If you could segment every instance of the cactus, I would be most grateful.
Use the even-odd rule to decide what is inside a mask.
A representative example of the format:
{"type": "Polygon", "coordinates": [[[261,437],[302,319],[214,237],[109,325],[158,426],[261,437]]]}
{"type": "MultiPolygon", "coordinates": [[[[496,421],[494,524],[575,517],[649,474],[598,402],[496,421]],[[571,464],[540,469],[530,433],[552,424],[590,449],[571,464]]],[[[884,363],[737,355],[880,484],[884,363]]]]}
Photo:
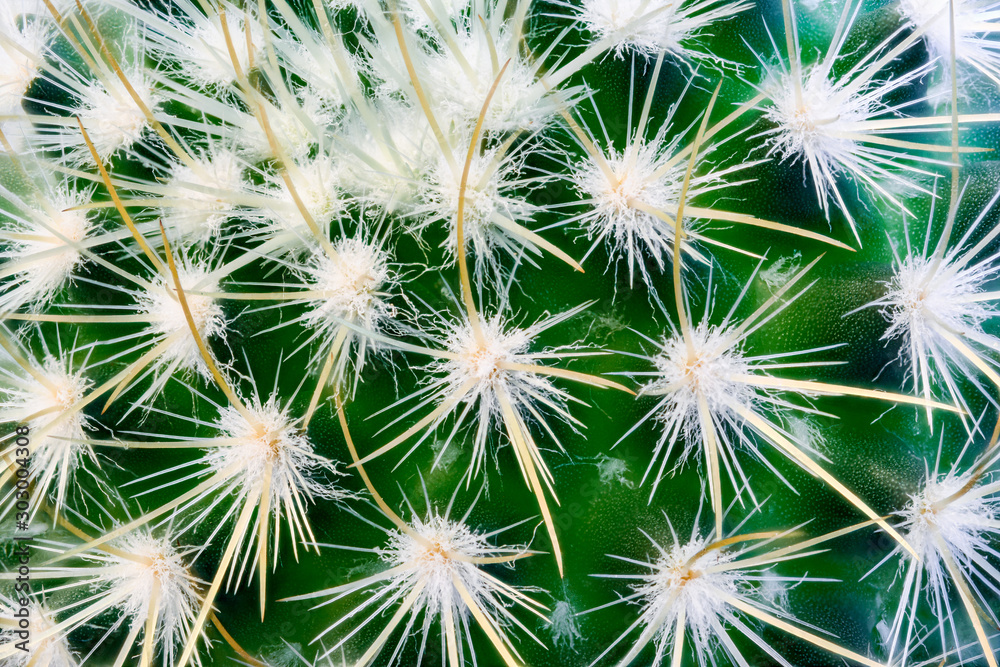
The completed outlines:
{"type": "Polygon", "coordinates": [[[243,664],[261,667],[723,665],[995,666],[1000,603],[1000,356],[997,301],[1000,180],[992,155],[1000,125],[1000,2],[973,0],[6,0],[0,10],[0,420],[4,425],[0,456],[0,665],[48,667],[243,664]]]}

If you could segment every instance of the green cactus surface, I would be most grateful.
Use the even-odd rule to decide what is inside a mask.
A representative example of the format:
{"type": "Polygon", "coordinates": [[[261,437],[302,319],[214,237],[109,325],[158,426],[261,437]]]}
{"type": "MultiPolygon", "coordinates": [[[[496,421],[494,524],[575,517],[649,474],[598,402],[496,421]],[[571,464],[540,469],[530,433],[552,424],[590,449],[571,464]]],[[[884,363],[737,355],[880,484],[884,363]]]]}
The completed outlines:
{"type": "Polygon", "coordinates": [[[1000,616],[1000,162],[1000,3],[995,0],[0,0],[0,667],[178,667],[238,664],[256,667],[757,667],[996,667],[1000,616]]]}

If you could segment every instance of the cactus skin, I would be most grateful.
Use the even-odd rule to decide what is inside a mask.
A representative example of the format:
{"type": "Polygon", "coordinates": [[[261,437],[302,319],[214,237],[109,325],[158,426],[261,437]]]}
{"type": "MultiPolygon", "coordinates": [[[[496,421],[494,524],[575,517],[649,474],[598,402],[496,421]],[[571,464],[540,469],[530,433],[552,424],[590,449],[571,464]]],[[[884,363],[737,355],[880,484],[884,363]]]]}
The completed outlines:
{"type": "Polygon", "coordinates": [[[1000,603],[999,330],[996,323],[1000,180],[991,151],[997,147],[1000,3],[968,0],[468,0],[8,0],[0,9],[0,455],[0,666],[155,665],[379,666],[780,665],[995,665],[1000,603]],[[25,537],[30,537],[30,595],[17,585],[25,537]],[[19,647],[21,610],[27,610],[30,652],[19,647]]]}

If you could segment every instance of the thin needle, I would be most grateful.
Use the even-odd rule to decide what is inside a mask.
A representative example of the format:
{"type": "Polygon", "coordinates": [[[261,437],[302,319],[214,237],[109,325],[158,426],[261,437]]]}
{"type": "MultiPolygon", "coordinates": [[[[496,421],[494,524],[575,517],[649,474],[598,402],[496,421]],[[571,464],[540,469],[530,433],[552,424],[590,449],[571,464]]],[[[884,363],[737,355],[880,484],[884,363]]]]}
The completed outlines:
{"type": "Polygon", "coordinates": [[[457,261],[459,268],[463,297],[468,313],[471,326],[477,341],[481,345],[485,344],[485,339],[473,297],[469,272],[466,256],[464,233],[464,218],[466,199],[466,189],[472,164],[480,135],[489,105],[510,62],[508,58],[497,76],[487,95],[473,131],[460,183],[458,200],[456,226],[457,248],[457,261]]]}

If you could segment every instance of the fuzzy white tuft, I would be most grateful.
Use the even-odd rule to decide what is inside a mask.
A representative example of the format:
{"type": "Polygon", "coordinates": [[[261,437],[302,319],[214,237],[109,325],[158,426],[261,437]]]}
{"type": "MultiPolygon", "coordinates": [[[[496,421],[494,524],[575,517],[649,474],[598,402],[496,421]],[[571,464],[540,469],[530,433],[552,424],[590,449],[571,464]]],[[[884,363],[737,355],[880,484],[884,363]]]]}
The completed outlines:
{"type": "MultiPolygon", "coordinates": [[[[733,318],[757,274],[753,275],[721,324],[711,324],[713,287],[708,287],[709,300],[700,323],[682,322],[680,330],[673,329],[657,341],[646,338],[656,351],[646,358],[655,370],[634,375],[645,382],[638,394],[654,397],[657,402],[619,441],[626,439],[647,420],[655,420],[659,437],[641,483],[651,480],[650,503],[661,481],[681,467],[698,451],[709,469],[713,508],[718,513],[724,512],[721,487],[724,473],[738,494],[746,492],[753,501],[755,497],[739,458],[746,452],[788,484],[761,446],[768,443],[815,474],[833,479],[812,460],[817,453],[815,431],[798,422],[800,415],[818,412],[807,403],[796,403],[795,398],[807,399],[817,394],[851,394],[851,388],[801,381],[786,381],[779,369],[801,366],[821,366],[839,363],[828,361],[797,361],[806,355],[840,346],[832,346],[766,354],[752,354],[746,341],[751,334],[783,311],[809,288],[784,297],[816,262],[794,274],[772,297],[742,322],[733,318]],[[681,449],[673,468],[667,469],[675,450],[681,449]]],[[[851,495],[852,502],[864,507],[860,500],[851,495]]]]}
{"type": "Polygon", "coordinates": [[[668,640],[673,623],[669,623],[670,616],[675,616],[682,607],[686,613],[687,628],[693,635],[696,645],[707,647],[713,638],[715,624],[728,613],[725,597],[739,594],[743,578],[738,570],[713,573],[707,572],[714,567],[734,560],[734,554],[716,550],[703,553],[709,541],[705,539],[696,539],[683,545],[675,545],[657,558],[650,566],[651,572],[639,583],[632,586],[633,590],[640,595],[644,605],[643,616],[650,622],[662,614],[667,614],[668,622],[661,624],[661,630],[657,638],[658,644],[668,640]]]}
{"type": "MultiPolygon", "coordinates": [[[[504,423],[501,401],[501,394],[524,421],[540,415],[539,410],[551,411],[568,422],[572,422],[567,409],[567,394],[555,386],[551,379],[540,373],[503,368],[504,364],[535,365],[539,358],[529,350],[538,332],[552,324],[545,320],[525,329],[511,327],[504,317],[495,316],[481,323],[483,340],[479,341],[474,331],[467,321],[446,324],[440,336],[454,357],[433,362],[426,368],[433,377],[428,387],[441,402],[460,396],[460,402],[451,409],[461,415],[460,426],[470,411],[475,415],[471,423],[477,424],[470,472],[479,469],[487,455],[487,444],[490,433],[504,423]]],[[[447,443],[438,455],[442,456],[447,447],[447,443]]],[[[453,430],[448,442],[455,436],[453,430]]]]}
{"type": "Polygon", "coordinates": [[[184,0],[173,4],[175,13],[165,17],[164,23],[153,22],[150,37],[154,50],[167,61],[175,63],[180,73],[202,88],[223,88],[233,85],[238,78],[226,37],[226,30],[240,69],[244,76],[264,58],[264,38],[259,19],[227,2],[220,3],[220,9],[225,11],[225,32],[218,8],[208,17],[193,3],[184,0]]]}
{"type": "Polygon", "coordinates": [[[16,271],[15,276],[5,287],[0,299],[0,310],[13,311],[23,306],[33,310],[43,307],[71,280],[76,270],[84,261],[79,244],[85,240],[94,228],[87,211],[73,209],[89,200],[90,190],[75,192],[64,186],[56,188],[51,200],[44,202],[46,206],[31,205],[0,186],[0,195],[5,195],[12,204],[21,204],[20,211],[0,212],[0,220],[8,219],[0,236],[10,236],[10,243],[0,254],[9,268],[16,271]]]}
{"type": "Polygon", "coordinates": [[[31,448],[30,471],[36,485],[33,497],[33,512],[39,508],[46,497],[53,497],[57,512],[62,508],[73,485],[73,477],[85,458],[96,462],[96,456],[90,445],[85,443],[86,431],[93,429],[93,420],[76,407],[94,384],[79,371],[72,370],[69,359],[61,359],[50,356],[43,363],[35,366],[34,372],[42,381],[25,373],[15,375],[5,372],[7,388],[0,390],[0,421],[13,424],[26,424],[31,430],[31,448]]]}
{"type": "Polygon", "coordinates": [[[662,50],[685,61],[705,59],[714,60],[714,56],[702,52],[698,47],[699,38],[707,37],[713,24],[732,17],[752,7],[752,3],[741,0],[584,0],[579,9],[579,18],[586,28],[599,39],[611,42],[617,56],[622,56],[625,51],[632,50],[647,56],[654,56],[662,50]]]}
{"type": "MultiPolygon", "coordinates": [[[[772,559],[759,549],[779,534],[736,536],[720,539],[711,534],[706,537],[697,534],[697,525],[688,542],[681,544],[671,526],[673,545],[661,545],[643,531],[658,555],[652,560],[643,561],[617,556],[611,557],[649,571],[636,574],[594,575],[599,577],[632,580],[631,593],[610,606],[630,601],[642,608],[639,618],[590,665],[611,664],[601,661],[637,627],[642,627],[640,638],[617,665],[623,667],[633,664],[648,643],[655,647],[651,667],[678,664],[678,657],[684,655],[685,640],[689,636],[693,654],[699,667],[717,665],[720,652],[731,664],[750,665],[744,654],[745,648],[733,641],[733,637],[741,635],[767,653],[773,664],[791,667],[791,663],[767,644],[758,627],[760,620],[780,618],[786,632],[796,633],[795,618],[785,610],[788,578],[773,571],[773,563],[798,557],[794,546],[779,550],[791,552],[772,559]],[[746,552],[754,552],[754,558],[745,558],[746,552]],[[764,539],[763,543],[747,544],[764,539]]],[[[811,640],[816,636],[803,633],[804,638],[811,640]]],[[[809,577],[800,577],[797,582],[809,581],[809,577]]]]}
{"type": "Polygon", "coordinates": [[[907,257],[897,264],[895,274],[888,283],[886,295],[879,300],[881,313],[890,325],[882,337],[886,340],[900,339],[903,344],[902,355],[915,383],[931,358],[939,372],[944,373],[952,364],[959,365],[961,375],[973,374],[972,367],[957,354],[948,352],[950,344],[942,334],[942,326],[946,333],[957,332],[966,339],[988,347],[998,347],[1000,339],[983,331],[983,324],[996,315],[994,304],[975,300],[989,280],[997,274],[1000,268],[990,262],[977,263],[960,270],[951,270],[947,264],[941,266],[934,259],[917,255],[907,257]]]}
{"type": "Polygon", "coordinates": [[[970,240],[1000,196],[999,189],[959,240],[949,249],[950,238],[940,238],[935,249],[931,243],[933,207],[930,214],[923,249],[911,247],[908,229],[906,233],[906,254],[901,256],[894,246],[894,273],[891,279],[883,283],[887,291],[882,297],[867,304],[862,308],[876,307],[889,325],[881,339],[902,342],[899,355],[913,392],[928,400],[934,398],[932,388],[943,390],[970,415],[971,411],[962,393],[962,379],[968,379],[975,388],[993,401],[980,377],[984,373],[996,384],[996,365],[988,351],[1000,348],[1000,339],[984,327],[996,314],[996,293],[986,290],[1000,271],[996,262],[998,254],[984,252],[990,241],[1000,233],[1000,228],[993,229],[974,243],[970,240]]]}
{"type": "MultiPolygon", "coordinates": [[[[151,322],[147,330],[154,338],[157,343],[166,340],[170,342],[159,358],[158,365],[187,370],[196,370],[207,376],[208,370],[195,339],[192,334],[183,309],[174,289],[173,279],[159,277],[154,283],[153,288],[138,295],[139,310],[148,315],[151,322]]],[[[218,301],[212,297],[189,293],[194,291],[219,292],[218,282],[211,278],[210,272],[186,260],[179,261],[178,274],[195,327],[203,342],[225,335],[226,322],[222,308],[218,301]]]]}
{"type": "MultiPolygon", "coordinates": [[[[190,605],[196,598],[196,591],[178,552],[168,539],[154,537],[149,533],[137,532],[123,537],[119,545],[120,549],[146,563],[114,555],[116,585],[125,586],[135,591],[135,596],[127,603],[127,612],[134,612],[148,607],[151,600],[154,580],[161,586],[162,605],[170,611],[190,605]]],[[[164,623],[172,627],[176,621],[166,616],[164,623]]]]}
{"type": "Polygon", "coordinates": [[[831,178],[843,170],[854,171],[861,169],[857,141],[844,136],[853,132],[856,124],[881,113],[884,108],[879,101],[879,95],[854,94],[846,89],[846,83],[830,79],[829,72],[822,64],[804,68],[801,83],[801,99],[797,98],[796,85],[790,74],[772,73],[773,78],[764,84],[773,104],[765,111],[765,115],[777,128],[768,134],[769,151],[784,160],[803,161],[821,182],[816,185],[825,199],[831,178]]]}
{"type": "Polygon", "coordinates": [[[369,127],[362,118],[356,115],[347,115],[342,128],[343,142],[333,145],[341,164],[341,186],[347,193],[384,211],[393,212],[397,210],[408,212],[418,205],[420,187],[419,176],[433,167],[438,154],[425,116],[420,111],[394,102],[390,99],[372,110],[379,122],[378,127],[369,127]]]}
{"type": "Polygon", "coordinates": [[[29,615],[29,625],[27,631],[31,637],[46,637],[36,641],[29,641],[30,650],[24,652],[16,645],[23,641],[15,629],[21,621],[13,615],[23,608],[19,600],[8,598],[0,593],[0,662],[6,667],[79,667],[79,659],[66,640],[66,634],[52,631],[58,623],[50,608],[31,599],[27,607],[29,615]]]}
{"type": "Polygon", "coordinates": [[[489,537],[514,527],[512,525],[485,535],[468,527],[463,520],[450,519],[451,505],[443,515],[428,502],[428,514],[425,518],[415,517],[408,525],[396,516],[394,529],[387,530],[388,542],[384,547],[372,549],[389,568],[358,582],[299,596],[293,599],[332,598],[317,606],[323,606],[348,594],[368,589],[367,598],[354,606],[352,611],[322,632],[317,641],[353,617],[362,615],[359,625],[320,656],[325,659],[344,645],[347,640],[381,615],[388,605],[402,603],[389,625],[356,664],[360,667],[371,665],[389,643],[394,630],[404,628],[386,664],[396,667],[402,665],[401,652],[407,641],[416,638],[419,645],[416,661],[405,664],[423,664],[433,622],[440,627],[442,649],[484,664],[477,656],[470,631],[485,620],[491,627],[487,629],[494,647],[504,652],[503,664],[521,664],[521,659],[507,634],[507,630],[517,626],[538,641],[511,611],[518,607],[539,615],[542,607],[524,593],[538,589],[508,584],[482,567],[488,564],[513,567],[514,562],[528,554],[526,547],[499,547],[491,544],[489,537]]]}
{"type": "Polygon", "coordinates": [[[970,473],[960,475],[952,473],[928,479],[920,491],[911,496],[908,505],[899,513],[908,541],[920,556],[934,584],[942,583],[946,575],[942,570],[940,539],[964,567],[976,559],[975,552],[991,553],[990,536],[997,532],[997,522],[1000,517],[1000,499],[994,495],[984,496],[974,492],[975,483],[970,473]]]}
{"type": "MultiPolygon", "coordinates": [[[[845,50],[862,5],[852,0],[844,5],[842,20],[827,52],[814,63],[803,63],[794,19],[788,28],[795,51],[783,57],[790,62],[773,63],[757,55],[765,74],[757,89],[768,100],[759,107],[770,127],[756,135],[765,139],[768,155],[793,163],[801,162],[804,171],[811,179],[818,202],[829,220],[831,207],[845,216],[858,242],[861,238],[839,183],[844,178],[897,208],[904,208],[897,193],[915,189],[914,176],[925,173],[927,163],[939,160],[923,158],[897,144],[895,133],[904,121],[903,112],[915,103],[894,103],[893,96],[912,85],[928,72],[929,63],[896,74],[887,72],[884,59],[893,47],[904,51],[914,43],[912,38],[895,45],[895,34],[859,54],[845,50]]],[[[925,150],[933,151],[935,147],[928,144],[925,150]]]]}
{"type": "Polygon", "coordinates": [[[473,394],[489,396],[499,389],[506,389],[509,382],[516,384],[522,380],[517,375],[510,376],[500,368],[500,363],[528,363],[532,360],[526,353],[532,338],[522,329],[507,329],[506,324],[501,318],[495,317],[483,323],[483,343],[478,341],[470,328],[463,327],[454,329],[449,339],[449,350],[457,356],[445,364],[449,384],[459,386],[470,382],[474,384],[473,394]]]}
{"type": "MultiPolygon", "coordinates": [[[[943,653],[968,651],[961,643],[957,609],[963,608],[980,631],[983,623],[997,624],[998,618],[985,596],[987,590],[995,590],[996,572],[991,563],[998,555],[994,546],[1000,521],[1000,499],[995,474],[995,455],[987,451],[982,459],[965,472],[957,471],[961,458],[945,473],[929,469],[920,488],[912,494],[906,507],[896,513],[907,541],[918,558],[897,547],[889,556],[899,555],[895,584],[900,584],[898,606],[886,639],[891,659],[898,655],[905,665],[925,642],[921,611],[924,605],[941,624],[928,633],[940,642],[934,649],[943,653]],[[953,596],[963,599],[962,607],[952,600],[953,596]]],[[[984,634],[979,634],[981,645],[988,650],[984,634]]],[[[872,570],[889,560],[888,556],[872,570]]]]}
{"type": "MultiPolygon", "coordinates": [[[[322,154],[296,164],[293,171],[288,172],[296,195],[304,208],[315,223],[322,229],[344,212],[347,203],[339,190],[341,174],[345,169],[339,161],[329,156],[322,154]]],[[[270,176],[273,201],[268,205],[274,210],[275,224],[286,229],[296,230],[304,237],[308,238],[311,234],[303,221],[303,217],[284,177],[270,176]]]]}
{"type": "Polygon", "coordinates": [[[162,654],[162,665],[168,667],[174,664],[177,650],[188,639],[199,605],[198,582],[191,574],[181,554],[169,539],[154,536],[146,531],[130,533],[114,543],[115,553],[83,553],[82,558],[101,567],[99,576],[89,578],[90,588],[95,592],[104,592],[107,596],[125,592],[125,597],[116,606],[116,610],[133,624],[145,624],[153,605],[155,589],[157,623],[155,627],[155,645],[162,654]]]}
{"type": "Polygon", "coordinates": [[[315,341],[321,342],[310,354],[310,367],[315,370],[321,368],[320,377],[329,384],[353,392],[357,387],[369,355],[384,350],[384,345],[375,339],[398,331],[397,307],[389,301],[400,287],[401,278],[398,266],[382,246],[383,240],[363,229],[353,237],[341,238],[332,244],[330,251],[315,249],[303,260],[295,263],[292,268],[306,294],[300,299],[293,302],[307,305],[304,313],[278,326],[301,322],[308,330],[308,338],[299,349],[315,341]]]}
{"type": "MultiPolygon", "coordinates": [[[[514,226],[521,227],[530,220],[538,209],[517,194],[517,189],[531,183],[522,173],[526,152],[503,155],[496,146],[474,156],[471,163],[466,187],[463,214],[463,226],[466,248],[472,254],[477,277],[483,279],[498,279],[507,273],[500,260],[504,254],[516,260],[523,256],[523,250],[538,251],[531,241],[511,230],[514,226]]],[[[452,260],[457,259],[457,241],[456,226],[462,173],[456,173],[449,162],[442,157],[420,185],[421,205],[414,208],[414,231],[421,232],[434,224],[443,223],[448,226],[448,234],[443,244],[452,260]]],[[[537,187],[537,180],[531,187],[537,187]]]]}
{"type": "Polygon", "coordinates": [[[13,2],[0,8],[0,34],[4,38],[0,43],[0,115],[9,115],[19,113],[24,95],[38,75],[44,61],[46,49],[53,32],[51,26],[41,18],[29,18],[24,10],[29,9],[32,3],[19,3],[26,6],[19,7],[17,2],[13,2]]]}
{"type": "MultiPolygon", "coordinates": [[[[994,0],[953,0],[955,41],[954,56],[957,62],[968,66],[971,70],[984,75],[1000,87],[1000,43],[995,36],[1000,27],[1000,4],[994,0]]],[[[899,0],[898,10],[907,23],[915,29],[924,29],[923,38],[926,43],[932,59],[937,62],[942,81],[939,87],[943,94],[931,96],[937,101],[950,104],[951,94],[949,65],[952,53],[952,41],[951,0],[899,0]]]]}
{"type": "Polygon", "coordinates": [[[217,236],[223,224],[235,213],[239,196],[245,188],[243,178],[245,164],[235,152],[221,147],[211,148],[202,158],[196,158],[196,169],[180,162],[174,166],[167,181],[162,212],[164,226],[177,237],[192,242],[204,242],[217,236]]]}
{"type": "MultiPolygon", "coordinates": [[[[337,499],[343,497],[343,492],[316,476],[322,471],[337,473],[335,465],[327,459],[316,454],[310,441],[288,414],[288,410],[279,408],[274,399],[262,404],[256,399],[246,406],[250,419],[234,407],[228,406],[221,409],[216,424],[221,436],[235,441],[229,446],[214,448],[207,453],[203,460],[212,470],[219,471],[234,467],[232,492],[244,499],[254,488],[260,488],[268,475],[270,476],[270,506],[275,517],[299,507],[303,497],[310,499],[316,498],[337,499]]],[[[289,516],[290,526],[293,517],[289,516]]]]}
{"type": "Polygon", "coordinates": [[[459,30],[456,36],[457,48],[462,57],[461,62],[450,50],[435,55],[426,63],[428,82],[433,80],[443,118],[449,119],[459,127],[472,127],[479,117],[483,103],[500,72],[496,68],[498,54],[513,54],[486,112],[483,127],[485,132],[500,133],[519,131],[537,132],[547,126],[563,104],[556,93],[550,93],[536,76],[536,66],[518,55],[509,30],[504,26],[487,33],[474,17],[465,30],[459,30]]]}
{"type": "MultiPolygon", "coordinates": [[[[53,614],[63,619],[57,636],[66,637],[83,628],[103,625],[106,619],[114,619],[106,631],[89,646],[88,658],[112,638],[121,627],[130,631],[125,644],[113,650],[121,655],[135,654],[140,646],[152,647],[151,665],[159,654],[161,667],[172,667],[179,648],[191,635],[200,599],[199,586],[203,583],[190,573],[186,557],[174,544],[172,535],[155,536],[145,528],[111,540],[107,546],[87,549],[79,553],[80,565],[64,565],[57,560],[37,568],[38,579],[66,581],[38,591],[38,595],[52,597],[57,590],[73,592],[72,602],[53,614]],[[139,634],[151,630],[149,638],[139,634]]],[[[74,547],[47,539],[39,548],[58,556],[74,547]]],[[[202,664],[197,655],[194,664],[202,664]]]]}
{"type": "Polygon", "coordinates": [[[361,237],[340,239],[334,247],[336,254],[335,259],[320,253],[314,254],[308,264],[299,270],[310,287],[325,294],[325,298],[307,313],[305,323],[312,327],[321,327],[328,330],[337,329],[345,321],[376,333],[381,333],[387,321],[395,315],[397,309],[385,300],[390,289],[398,284],[387,253],[376,245],[365,242],[361,237]]]}
{"type": "MultiPolygon", "coordinates": [[[[661,273],[669,261],[673,261],[674,239],[674,226],[658,217],[658,212],[675,220],[687,166],[683,161],[671,160],[680,138],[666,145],[658,139],[651,143],[635,142],[622,152],[611,149],[603,161],[610,169],[613,181],[600,163],[591,158],[577,164],[573,174],[576,189],[587,198],[590,209],[579,216],[579,224],[595,245],[603,241],[613,262],[624,261],[628,264],[629,284],[633,284],[637,272],[642,281],[652,288],[654,281],[647,266],[647,260],[653,261],[661,273]]],[[[694,174],[687,190],[686,202],[694,200],[702,194],[726,185],[723,175],[711,172],[702,175],[694,174]]],[[[686,235],[682,242],[682,251],[697,257],[702,257],[692,244],[692,239],[697,237],[697,222],[686,216],[684,223],[686,235]]]]}
{"type": "Polygon", "coordinates": [[[654,359],[657,375],[640,389],[640,394],[665,395],[656,412],[656,419],[662,426],[661,446],[666,438],[675,439],[680,432],[686,445],[677,465],[682,464],[705,439],[704,424],[699,415],[699,401],[704,399],[716,425],[727,424],[736,428],[741,421],[731,407],[736,404],[758,408],[762,399],[750,385],[732,380],[736,376],[745,376],[753,370],[752,364],[746,360],[742,345],[733,345],[730,331],[703,323],[691,330],[692,345],[689,351],[684,339],[679,333],[663,339],[660,349],[654,359]]]}
{"type": "MultiPolygon", "coordinates": [[[[100,159],[105,162],[119,151],[126,151],[139,141],[149,125],[144,113],[121,82],[116,79],[106,85],[98,81],[91,82],[80,89],[80,99],[74,112],[81,120],[100,159]]],[[[160,95],[153,89],[151,80],[143,69],[136,68],[126,72],[127,79],[147,109],[154,110],[160,102],[160,95]]],[[[69,146],[75,146],[72,154],[75,164],[91,164],[92,157],[77,128],[72,127],[63,142],[69,146]]]]}
{"type": "MultiPolygon", "coordinates": [[[[754,455],[760,456],[752,436],[745,432],[744,421],[736,412],[737,405],[755,412],[770,400],[769,392],[732,378],[766,371],[766,364],[755,364],[747,360],[742,341],[735,336],[732,329],[714,326],[703,322],[691,330],[691,349],[679,331],[663,338],[655,355],[649,358],[656,370],[655,376],[640,388],[639,394],[659,397],[652,415],[658,424],[660,435],[642,482],[653,473],[655,464],[660,461],[659,471],[653,476],[650,500],[667,471],[666,466],[676,446],[682,443],[683,449],[673,469],[681,468],[696,452],[704,449],[709,438],[717,438],[723,432],[735,435],[732,445],[742,444],[754,455]],[[711,418],[706,422],[700,406],[703,400],[711,418]]],[[[733,478],[733,486],[740,487],[740,478],[733,478]]],[[[739,464],[734,462],[734,469],[742,476],[739,464]]],[[[734,457],[735,449],[727,453],[727,458],[734,457]]],[[[731,444],[727,436],[721,443],[731,444]]]]}
{"type": "Polygon", "coordinates": [[[434,515],[425,522],[416,517],[412,526],[417,536],[394,530],[386,547],[379,550],[380,557],[392,567],[408,567],[407,577],[412,581],[425,580],[427,585],[414,606],[414,615],[424,610],[430,615],[439,617],[446,607],[461,609],[464,616],[468,616],[468,609],[457,592],[453,577],[457,577],[480,606],[487,605],[494,613],[501,605],[494,598],[495,586],[480,568],[469,559],[486,558],[496,555],[497,549],[482,536],[474,532],[464,524],[434,515]]]}

